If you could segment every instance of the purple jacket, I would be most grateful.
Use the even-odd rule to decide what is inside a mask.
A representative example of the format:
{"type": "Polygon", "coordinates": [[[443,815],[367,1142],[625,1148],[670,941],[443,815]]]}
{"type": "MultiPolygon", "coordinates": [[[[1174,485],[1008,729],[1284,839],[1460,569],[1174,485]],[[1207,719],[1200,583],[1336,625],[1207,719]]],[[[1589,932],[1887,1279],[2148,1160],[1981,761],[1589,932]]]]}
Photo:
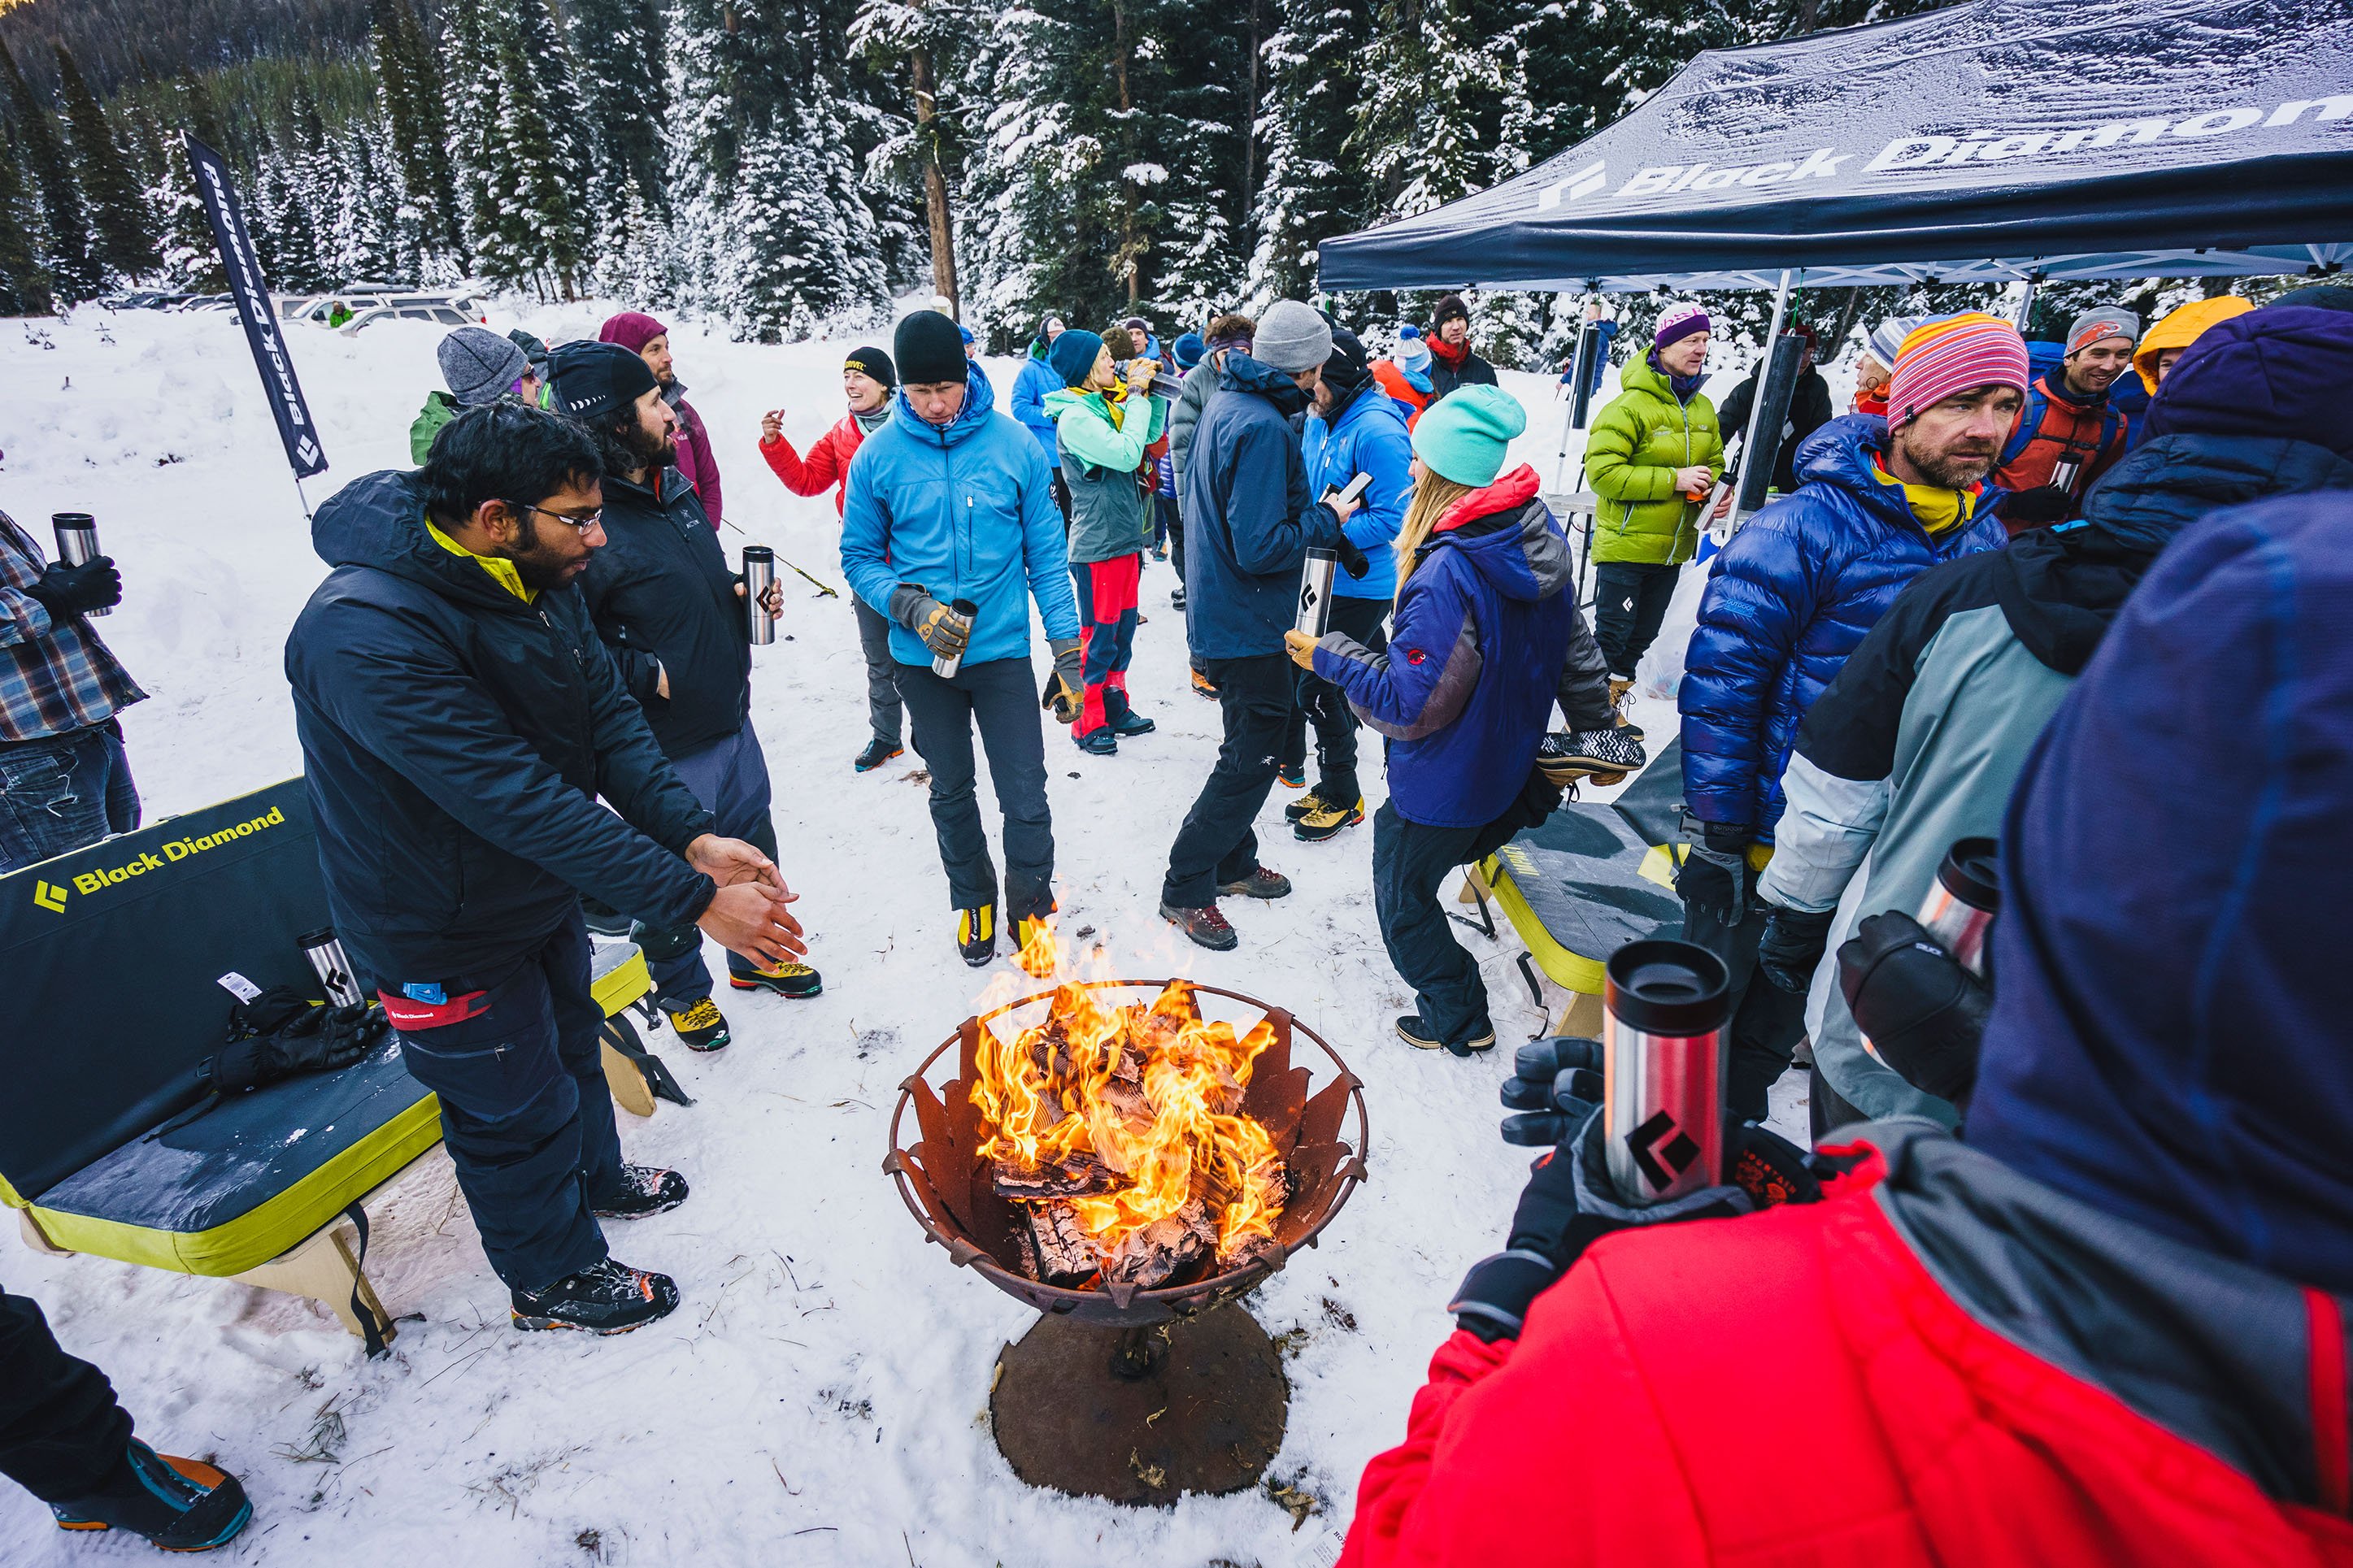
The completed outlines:
{"type": "Polygon", "coordinates": [[[699,415],[681,395],[670,399],[681,426],[677,441],[676,466],[693,488],[714,531],[722,525],[721,481],[718,465],[705,426],[699,415]]]}

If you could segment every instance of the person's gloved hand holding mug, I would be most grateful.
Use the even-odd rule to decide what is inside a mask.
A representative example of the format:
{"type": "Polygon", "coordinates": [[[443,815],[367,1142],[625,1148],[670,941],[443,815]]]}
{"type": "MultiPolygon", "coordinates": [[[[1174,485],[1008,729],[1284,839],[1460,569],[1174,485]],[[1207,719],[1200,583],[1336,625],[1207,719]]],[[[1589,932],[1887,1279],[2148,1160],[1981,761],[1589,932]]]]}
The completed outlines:
{"type": "Polygon", "coordinates": [[[39,580],[22,590],[58,618],[113,607],[121,600],[121,580],[112,557],[100,554],[77,565],[49,563],[39,580]]]}
{"type": "Polygon", "coordinates": [[[972,619],[941,604],[918,584],[902,584],[893,589],[890,601],[892,617],[917,636],[936,658],[951,658],[960,657],[969,645],[972,619]]]}
{"type": "Polygon", "coordinates": [[[1866,918],[1838,952],[1841,988],[1870,1052],[1915,1088],[1965,1110],[1974,1088],[1983,1036],[1992,1004],[1991,988],[1963,966],[1910,914],[1892,910],[1866,918]]]}
{"type": "Polygon", "coordinates": [[[1079,638],[1050,639],[1053,663],[1045,685],[1041,704],[1060,724],[1072,724],[1081,717],[1084,700],[1083,655],[1079,638]]]}

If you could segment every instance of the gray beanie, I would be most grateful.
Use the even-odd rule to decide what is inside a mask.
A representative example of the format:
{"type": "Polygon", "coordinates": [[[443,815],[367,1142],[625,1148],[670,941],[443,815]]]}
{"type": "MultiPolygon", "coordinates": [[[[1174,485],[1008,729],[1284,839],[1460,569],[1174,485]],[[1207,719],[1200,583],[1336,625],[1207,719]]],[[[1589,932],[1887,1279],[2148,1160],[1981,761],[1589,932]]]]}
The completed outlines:
{"type": "Polygon", "coordinates": [[[451,396],[463,406],[492,404],[529,371],[529,360],[523,349],[511,340],[480,326],[465,326],[449,332],[437,348],[437,359],[451,396]]]}
{"type": "Polygon", "coordinates": [[[1303,302],[1279,300],[1260,319],[1250,355],[1267,367],[1293,375],[1323,365],[1331,356],[1334,341],[1331,326],[1322,313],[1303,302]]]}
{"type": "Polygon", "coordinates": [[[2080,312],[2070,324],[2064,344],[2065,353],[2070,356],[2092,344],[2113,337],[2125,339],[2128,344],[2139,338],[2141,328],[2137,314],[2116,306],[2104,306],[2080,312]]]}

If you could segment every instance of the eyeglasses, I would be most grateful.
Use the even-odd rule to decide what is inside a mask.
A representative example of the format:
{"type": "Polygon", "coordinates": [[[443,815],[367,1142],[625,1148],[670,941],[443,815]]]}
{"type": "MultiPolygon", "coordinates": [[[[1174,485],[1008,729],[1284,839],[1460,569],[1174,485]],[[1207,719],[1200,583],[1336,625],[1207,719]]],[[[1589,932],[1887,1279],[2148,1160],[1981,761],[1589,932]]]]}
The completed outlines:
{"type": "Polygon", "coordinates": [[[603,511],[602,507],[585,514],[570,514],[528,504],[510,500],[506,503],[523,512],[534,512],[570,525],[583,534],[601,525],[603,511]]]}

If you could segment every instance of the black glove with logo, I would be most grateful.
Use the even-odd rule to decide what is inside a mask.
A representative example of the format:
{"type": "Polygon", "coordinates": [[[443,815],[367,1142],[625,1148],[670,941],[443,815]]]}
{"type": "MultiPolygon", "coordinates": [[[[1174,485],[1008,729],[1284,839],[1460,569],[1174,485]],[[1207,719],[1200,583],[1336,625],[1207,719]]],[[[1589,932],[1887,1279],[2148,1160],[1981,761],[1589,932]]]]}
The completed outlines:
{"type": "Polygon", "coordinates": [[[100,554],[78,565],[49,563],[39,580],[23,590],[56,616],[75,616],[116,605],[121,599],[121,580],[112,558],[100,554]]]}
{"type": "Polygon", "coordinates": [[[1746,858],[1751,838],[1746,828],[1706,823],[1701,842],[1692,845],[1675,878],[1675,892],[1689,906],[1710,913],[1728,928],[1736,928],[1744,921],[1752,902],[1755,873],[1746,858]]]}
{"type": "Polygon", "coordinates": [[[1909,914],[1891,911],[1868,917],[1838,952],[1841,985],[1856,1024],[1874,1055],[1914,1087],[1964,1109],[1973,1090],[1982,1040],[1992,1001],[1990,987],[1962,965],[1909,914]]]}
{"type": "Polygon", "coordinates": [[[330,1071],[350,1066],[369,1053],[382,1040],[387,1026],[383,1009],[368,1002],[336,1007],[314,1005],[287,987],[277,987],[232,1012],[232,1039],[198,1069],[199,1083],[219,1094],[248,1091],[301,1072],[330,1071]],[[249,1032],[267,1019],[270,1025],[265,1032],[249,1032]],[[288,1013],[288,997],[300,1011],[288,1013]]]}
{"type": "Polygon", "coordinates": [[[1808,992],[1824,951],[1836,910],[1808,911],[1786,909],[1767,904],[1767,920],[1757,948],[1757,964],[1770,983],[1782,991],[1802,995],[1808,992]]]}

